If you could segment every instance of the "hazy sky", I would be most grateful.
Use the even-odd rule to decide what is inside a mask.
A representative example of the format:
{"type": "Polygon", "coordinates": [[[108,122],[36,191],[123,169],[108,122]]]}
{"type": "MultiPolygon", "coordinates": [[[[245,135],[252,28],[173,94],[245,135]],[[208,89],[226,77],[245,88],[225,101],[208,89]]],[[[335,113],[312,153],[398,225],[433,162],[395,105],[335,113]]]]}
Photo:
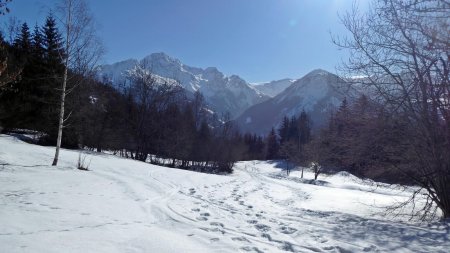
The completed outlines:
{"type": "MultiPolygon", "coordinates": [[[[93,14],[100,27],[98,32],[107,49],[103,62],[110,63],[130,58],[141,58],[153,52],[164,52],[189,65],[200,67],[214,66],[228,75],[236,74],[251,82],[260,82],[280,79],[288,77],[297,78],[316,68],[320,68],[333,72],[337,64],[346,57],[346,52],[338,50],[331,42],[330,34],[341,34],[345,32],[339,21],[338,14],[350,10],[353,0],[126,0],[88,0],[93,14]]],[[[11,15],[29,23],[30,27],[42,22],[54,0],[14,0],[10,5],[11,13],[0,19],[7,20],[11,15]]],[[[359,4],[363,9],[369,0],[360,0],[359,4]]]]}

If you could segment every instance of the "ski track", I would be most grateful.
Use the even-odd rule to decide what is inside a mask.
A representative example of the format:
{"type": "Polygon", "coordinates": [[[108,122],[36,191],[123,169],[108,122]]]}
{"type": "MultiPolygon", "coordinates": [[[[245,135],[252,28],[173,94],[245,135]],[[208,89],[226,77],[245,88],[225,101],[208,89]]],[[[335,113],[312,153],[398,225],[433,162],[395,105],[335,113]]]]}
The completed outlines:
{"type": "MultiPolygon", "coordinates": [[[[184,248],[184,252],[212,251],[217,252],[446,252],[450,247],[449,224],[439,223],[429,225],[409,223],[380,218],[365,212],[360,216],[341,212],[306,209],[298,203],[311,201],[315,193],[327,187],[332,191],[335,186],[311,186],[283,176],[280,171],[263,162],[243,162],[236,164],[234,175],[224,176],[210,175],[160,167],[105,155],[95,156],[91,166],[92,171],[80,172],[70,169],[70,162],[63,163],[60,167],[33,167],[35,163],[44,164],[50,160],[52,149],[25,144],[8,137],[2,136],[0,144],[35,154],[21,160],[22,167],[5,148],[0,148],[0,162],[12,164],[0,168],[0,252],[62,252],[78,252],[82,250],[90,252],[141,252],[152,250],[159,252],[178,252],[185,242],[192,243],[191,247],[184,248]],[[133,237],[96,244],[94,239],[87,237],[104,232],[113,237],[120,233],[137,233],[139,237],[149,233],[161,233],[162,240],[175,241],[173,245],[147,246],[153,242],[152,238],[142,239],[133,237]],[[64,234],[85,234],[89,244],[69,246],[64,234]],[[63,174],[55,178],[65,182],[52,182],[47,186],[31,181],[40,180],[54,174],[63,174]],[[164,238],[165,234],[176,234],[176,238],[164,238]],[[94,189],[86,188],[92,183],[100,185],[94,189]],[[103,209],[99,211],[94,206],[100,203],[103,209]],[[53,248],[45,248],[47,244],[57,245],[53,248]],[[15,219],[24,219],[18,222],[9,222],[15,219]],[[89,248],[90,243],[94,244],[96,248],[89,248]],[[42,245],[35,240],[43,239],[42,245]],[[272,168],[268,174],[268,167],[272,168]]],[[[62,150],[65,161],[76,161],[77,152],[62,150]]],[[[347,191],[362,191],[362,189],[348,187],[347,191]]]]}

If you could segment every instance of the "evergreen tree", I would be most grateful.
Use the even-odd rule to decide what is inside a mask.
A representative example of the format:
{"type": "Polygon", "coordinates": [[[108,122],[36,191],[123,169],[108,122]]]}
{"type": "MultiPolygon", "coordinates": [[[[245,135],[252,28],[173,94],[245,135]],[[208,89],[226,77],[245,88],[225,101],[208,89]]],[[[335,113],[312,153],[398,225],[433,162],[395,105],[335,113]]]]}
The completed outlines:
{"type": "Polygon", "coordinates": [[[278,130],[278,133],[280,137],[280,144],[281,144],[288,141],[289,140],[290,122],[288,117],[286,116],[284,116],[280,127],[278,130]]]}
{"type": "Polygon", "coordinates": [[[21,27],[20,32],[18,36],[15,40],[14,43],[14,47],[23,55],[27,55],[31,50],[31,35],[29,29],[29,28],[26,22],[24,22],[21,27]]]}
{"type": "Polygon", "coordinates": [[[37,58],[42,62],[43,62],[44,56],[44,38],[40,27],[36,24],[33,31],[32,40],[32,50],[33,56],[37,58]]]}
{"type": "Polygon", "coordinates": [[[44,38],[43,42],[45,49],[45,60],[48,70],[53,73],[54,78],[59,78],[62,74],[64,67],[62,60],[63,58],[64,52],[62,44],[62,39],[61,34],[58,29],[56,21],[51,12],[47,17],[43,28],[44,34],[44,38]]]}
{"type": "Polygon", "coordinates": [[[43,66],[42,78],[46,80],[41,85],[42,96],[45,100],[42,101],[44,108],[42,112],[42,123],[46,133],[48,134],[46,140],[44,140],[45,144],[52,144],[56,140],[57,130],[57,122],[54,121],[58,116],[57,102],[64,68],[63,62],[62,62],[64,51],[62,47],[62,39],[61,34],[58,29],[56,21],[51,12],[47,17],[43,29],[43,46],[44,50],[43,59],[43,66]]]}
{"type": "Polygon", "coordinates": [[[294,116],[292,116],[290,120],[288,135],[288,140],[291,140],[299,146],[300,145],[299,140],[299,132],[298,119],[294,116]]]}
{"type": "Polygon", "coordinates": [[[272,160],[278,158],[278,155],[279,147],[276,133],[274,128],[272,128],[268,136],[267,137],[267,146],[266,159],[268,160],[272,160]]]}
{"type": "Polygon", "coordinates": [[[297,122],[298,130],[298,136],[299,144],[302,145],[309,143],[311,139],[311,123],[309,115],[303,110],[300,115],[298,119],[298,124],[297,122]]]}

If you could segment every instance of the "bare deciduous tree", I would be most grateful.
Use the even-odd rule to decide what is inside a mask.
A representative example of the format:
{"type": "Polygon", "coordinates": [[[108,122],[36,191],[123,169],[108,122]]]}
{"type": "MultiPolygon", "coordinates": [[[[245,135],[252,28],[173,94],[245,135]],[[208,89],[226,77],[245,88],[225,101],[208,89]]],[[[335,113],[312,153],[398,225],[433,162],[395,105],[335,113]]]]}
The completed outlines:
{"type": "Polygon", "coordinates": [[[61,23],[62,29],[64,36],[64,55],[62,55],[64,66],[64,75],[63,73],[60,101],[60,109],[58,125],[58,134],[55,155],[52,165],[57,165],[62,139],[64,124],[68,117],[65,117],[65,100],[67,95],[77,86],[76,84],[68,90],[69,70],[80,76],[88,75],[92,71],[103,51],[100,43],[95,34],[95,24],[93,18],[88,9],[86,2],[83,0],[62,0],[57,7],[58,18],[61,23]]]}
{"type": "Polygon", "coordinates": [[[5,14],[10,12],[10,10],[7,6],[7,4],[11,2],[13,0],[0,0],[0,15],[5,15],[5,14]]]}
{"type": "Polygon", "coordinates": [[[421,206],[419,214],[423,218],[436,215],[437,209],[441,209],[443,218],[450,218],[450,84],[449,80],[450,38],[450,2],[446,0],[373,0],[369,12],[362,14],[356,8],[342,17],[343,23],[350,33],[349,38],[334,38],[334,42],[340,47],[349,49],[351,56],[348,62],[344,64],[342,70],[351,75],[365,76],[357,81],[363,85],[381,102],[394,118],[400,118],[407,123],[407,128],[403,132],[402,143],[394,153],[401,156],[401,163],[391,165],[407,176],[422,188],[421,194],[416,194],[410,199],[413,203],[424,194],[426,198],[426,204],[421,206]]]}

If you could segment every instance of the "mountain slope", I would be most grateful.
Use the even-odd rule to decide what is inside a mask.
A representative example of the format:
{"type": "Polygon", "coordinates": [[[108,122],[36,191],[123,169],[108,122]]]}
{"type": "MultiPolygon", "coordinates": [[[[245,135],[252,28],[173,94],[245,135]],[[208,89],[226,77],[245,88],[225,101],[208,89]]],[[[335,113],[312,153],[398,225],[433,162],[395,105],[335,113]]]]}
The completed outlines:
{"type": "Polygon", "coordinates": [[[264,102],[253,106],[246,110],[243,114],[238,117],[236,121],[243,131],[253,132],[259,134],[267,134],[273,126],[279,124],[284,116],[290,116],[297,115],[303,110],[309,113],[313,122],[313,127],[319,127],[324,124],[332,109],[336,106],[340,104],[344,97],[343,81],[337,76],[324,70],[317,69],[311,72],[295,82],[290,86],[273,98],[264,102]]]}
{"type": "Polygon", "coordinates": [[[266,83],[253,84],[253,87],[258,90],[262,93],[270,97],[274,97],[283,91],[288,87],[294,82],[297,80],[293,79],[285,78],[287,79],[284,79],[273,81],[266,83]]]}
{"type": "Polygon", "coordinates": [[[108,80],[117,85],[125,82],[126,78],[125,74],[127,70],[132,69],[136,64],[140,64],[153,73],[164,78],[168,78],[178,81],[187,92],[192,93],[199,91],[203,94],[210,108],[217,112],[222,113],[229,112],[234,118],[251,106],[269,99],[269,97],[260,92],[251,85],[237,75],[226,76],[216,68],[210,67],[205,69],[189,66],[182,63],[177,59],[171,57],[163,53],[154,53],[138,61],[139,60],[132,59],[108,65],[101,66],[99,72],[99,76],[108,80]]]}
{"type": "MultiPolygon", "coordinates": [[[[302,180],[300,171],[293,171],[289,177],[272,163],[255,161],[237,163],[233,175],[212,175],[162,167],[99,153],[89,153],[90,171],[81,171],[74,169],[78,156],[78,151],[62,149],[59,166],[50,166],[55,148],[27,144],[5,135],[0,136],[0,251],[9,253],[22,252],[46,253],[59,252],[94,252],[98,253],[133,252],[359,252],[447,252],[450,247],[448,226],[444,223],[434,223],[430,226],[396,221],[390,217],[381,216],[379,207],[405,200],[416,190],[409,187],[400,188],[359,179],[347,173],[319,177],[318,184],[311,184],[313,173],[307,170],[302,180]]],[[[411,206],[405,206],[404,212],[409,214],[411,206]]]]}

